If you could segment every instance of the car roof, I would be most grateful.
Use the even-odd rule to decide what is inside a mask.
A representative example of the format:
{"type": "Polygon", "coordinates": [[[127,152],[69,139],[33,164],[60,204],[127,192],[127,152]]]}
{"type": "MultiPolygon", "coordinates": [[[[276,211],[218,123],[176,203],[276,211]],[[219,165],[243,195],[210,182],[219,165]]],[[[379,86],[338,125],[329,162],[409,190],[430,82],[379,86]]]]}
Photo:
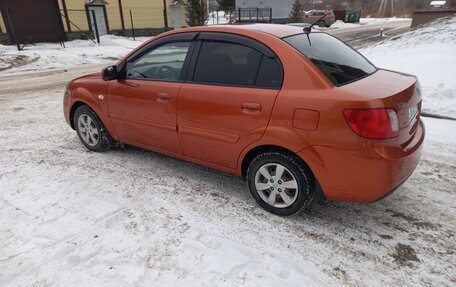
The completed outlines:
{"type": "Polygon", "coordinates": [[[247,24],[245,25],[224,25],[202,26],[189,28],[179,29],[175,30],[175,32],[189,32],[193,31],[204,32],[204,31],[211,32],[227,32],[238,33],[243,30],[247,30],[262,33],[266,33],[274,36],[280,38],[298,34],[303,33],[303,29],[299,27],[290,26],[286,25],[274,24],[247,24]]]}

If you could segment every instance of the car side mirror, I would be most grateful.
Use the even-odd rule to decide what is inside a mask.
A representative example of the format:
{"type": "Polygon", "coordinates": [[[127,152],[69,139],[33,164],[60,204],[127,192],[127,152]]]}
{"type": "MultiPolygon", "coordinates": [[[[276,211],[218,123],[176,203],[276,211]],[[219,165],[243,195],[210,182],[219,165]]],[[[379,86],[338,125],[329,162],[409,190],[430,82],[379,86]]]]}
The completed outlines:
{"type": "Polygon", "coordinates": [[[103,69],[102,72],[102,78],[104,81],[108,81],[113,80],[118,78],[118,75],[117,68],[114,64],[114,66],[109,66],[103,69]]]}

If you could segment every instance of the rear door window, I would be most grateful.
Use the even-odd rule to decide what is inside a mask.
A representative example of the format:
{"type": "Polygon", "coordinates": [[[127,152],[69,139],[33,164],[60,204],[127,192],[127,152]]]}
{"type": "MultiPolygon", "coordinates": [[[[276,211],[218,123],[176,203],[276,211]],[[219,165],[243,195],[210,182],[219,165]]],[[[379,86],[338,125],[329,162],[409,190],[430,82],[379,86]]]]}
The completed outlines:
{"type": "Polygon", "coordinates": [[[264,55],[263,55],[261,63],[256,80],[256,86],[268,88],[280,88],[282,84],[282,72],[281,68],[280,63],[276,58],[270,58],[264,55]]]}
{"type": "Polygon", "coordinates": [[[214,41],[203,41],[196,66],[193,81],[200,83],[241,86],[254,86],[258,69],[263,55],[258,51],[246,46],[234,43],[214,41]]]}

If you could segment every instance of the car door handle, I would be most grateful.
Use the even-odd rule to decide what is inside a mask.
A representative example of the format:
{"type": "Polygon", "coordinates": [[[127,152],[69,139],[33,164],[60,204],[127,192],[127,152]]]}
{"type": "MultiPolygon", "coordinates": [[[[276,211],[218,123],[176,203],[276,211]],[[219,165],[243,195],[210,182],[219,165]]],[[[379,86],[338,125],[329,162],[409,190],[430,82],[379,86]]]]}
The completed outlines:
{"type": "Polygon", "coordinates": [[[241,104],[241,109],[243,112],[252,113],[252,112],[256,113],[260,111],[261,111],[262,107],[261,104],[257,103],[247,102],[241,104]]]}
{"type": "Polygon", "coordinates": [[[157,92],[156,95],[156,101],[161,102],[169,102],[170,98],[170,97],[169,93],[163,92],[157,92]]]}

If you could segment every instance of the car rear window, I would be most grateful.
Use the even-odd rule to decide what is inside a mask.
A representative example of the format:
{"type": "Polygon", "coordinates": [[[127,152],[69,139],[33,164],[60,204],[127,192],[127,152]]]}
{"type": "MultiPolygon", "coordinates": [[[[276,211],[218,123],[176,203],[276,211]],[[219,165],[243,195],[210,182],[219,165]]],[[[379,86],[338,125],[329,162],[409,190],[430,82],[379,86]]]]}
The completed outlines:
{"type": "Polygon", "coordinates": [[[282,39],[299,51],[308,58],[337,86],[343,85],[363,78],[373,73],[378,69],[359,53],[338,39],[324,33],[312,32],[308,34],[300,34],[287,37],[282,39]]]}

